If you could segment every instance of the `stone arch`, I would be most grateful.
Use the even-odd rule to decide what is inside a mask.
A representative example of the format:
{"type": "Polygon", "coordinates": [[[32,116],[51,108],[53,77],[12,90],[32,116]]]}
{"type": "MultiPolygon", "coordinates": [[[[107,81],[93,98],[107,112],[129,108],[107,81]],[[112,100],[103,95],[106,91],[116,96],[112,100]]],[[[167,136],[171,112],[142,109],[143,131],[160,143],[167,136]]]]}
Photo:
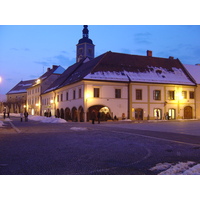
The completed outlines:
{"type": "Polygon", "coordinates": [[[65,109],[61,108],[60,113],[60,118],[64,119],[64,110],[65,109]]]}
{"type": "Polygon", "coordinates": [[[60,118],[60,110],[58,108],[56,111],[56,117],[59,118],[60,118]]]}
{"type": "Polygon", "coordinates": [[[84,122],[84,110],[82,106],[80,106],[78,110],[78,121],[83,122],[84,122]]]}
{"type": "Polygon", "coordinates": [[[71,117],[71,113],[69,108],[67,107],[65,110],[65,120],[67,121],[72,120],[71,117]]]}
{"type": "Polygon", "coordinates": [[[78,120],[78,112],[76,107],[73,107],[72,110],[72,121],[77,122],[78,120]]]}
{"type": "Polygon", "coordinates": [[[88,108],[87,117],[87,121],[91,120],[92,112],[94,110],[96,114],[97,117],[98,112],[102,113],[100,115],[100,120],[103,121],[111,120],[112,118],[112,114],[110,108],[104,105],[95,105],[93,106],[92,106],[88,108]]]}

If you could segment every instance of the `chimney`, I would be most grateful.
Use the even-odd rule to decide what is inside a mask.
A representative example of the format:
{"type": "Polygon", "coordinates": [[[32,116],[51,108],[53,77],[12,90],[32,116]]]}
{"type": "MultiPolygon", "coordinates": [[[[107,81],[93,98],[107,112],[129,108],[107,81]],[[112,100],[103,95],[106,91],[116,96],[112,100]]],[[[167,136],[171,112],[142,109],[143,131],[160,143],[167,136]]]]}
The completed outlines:
{"type": "Polygon", "coordinates": [[[55,65],[52,65],[52,69],[57,69],[55,68],[59,66],[55,65]]]}
{"type": "Polygon", "coordinates": [[[47,72],[49,72],[51,69],[52,68],[47,68],[47,72]]]}
{"type": "Polygon", "coordinates": [[[170,57],[168,58],[173,60],[175,58],[171,56],[168,56],[170,57]]]}
{"type": "Polygon", "coordinates": [[[152,51],[148,50],[147,51],[147,56],[152,57],[152,51]]]}

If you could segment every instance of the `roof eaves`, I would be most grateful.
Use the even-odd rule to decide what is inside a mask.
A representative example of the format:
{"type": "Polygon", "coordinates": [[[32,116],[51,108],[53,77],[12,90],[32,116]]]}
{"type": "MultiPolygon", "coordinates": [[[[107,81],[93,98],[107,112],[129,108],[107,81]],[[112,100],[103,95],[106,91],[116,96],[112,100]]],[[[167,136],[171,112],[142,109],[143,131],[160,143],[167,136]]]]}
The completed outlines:
{"type": "Polygon", "coordinates": [[[178,61],[182,67],[185,74],[187,75],[191,82],[195,84],[196,86],[197,84],[197,82],[196,81],[190,73],[186,68],[181,62],[177,57],[177,59],[178,61]]]}

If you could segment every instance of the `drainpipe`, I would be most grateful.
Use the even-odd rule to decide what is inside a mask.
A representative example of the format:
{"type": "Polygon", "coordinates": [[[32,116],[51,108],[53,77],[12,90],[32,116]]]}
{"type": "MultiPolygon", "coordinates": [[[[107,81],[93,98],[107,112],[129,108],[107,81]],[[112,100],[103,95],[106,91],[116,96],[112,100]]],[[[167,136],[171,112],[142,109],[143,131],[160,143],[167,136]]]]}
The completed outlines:
{"type": "Polygon", "coordinates": [[[131,110],[132,105],[131,107],[130,105],[131,99],[130,95],[130,91],[131,87],[130,86],[131,80],[129,76],[127,75],[126,75],[129,81],[128,82],[128,89],[127,87],[128,91],[127,90],[128,94],[127,92],[128,96],[128,109],[127,118],[130,119],[131,115],[130,116],[131,110]]]}

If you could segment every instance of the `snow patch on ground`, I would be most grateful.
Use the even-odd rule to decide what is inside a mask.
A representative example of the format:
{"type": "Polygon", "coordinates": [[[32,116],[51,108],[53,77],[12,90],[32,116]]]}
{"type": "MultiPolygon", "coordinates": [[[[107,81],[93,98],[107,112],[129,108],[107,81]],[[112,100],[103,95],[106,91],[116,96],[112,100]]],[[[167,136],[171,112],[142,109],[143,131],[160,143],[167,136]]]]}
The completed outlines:
{"type": "Polygon", "coordinates": [[[180,162],[175,164],[171,163],[159,163],[155,166],[149,169],[152,171],[158,171],[158,175],[200,175],[200,164],[196,164],[195,162],[189,161],[187,162],[180,162]]]}
{"type": "Polygon", "coordinates": [[[9,118],[5,118],[4,121],[13,121],[9,118]]]}
{"type": "Polygon", "coordinates": [[[85,127],[84,127],[71,127],[70,130],[79,131],[85,131],[89,129],[85,127]]]}
{"type": "Polygon", "coordinates": [[[133,120],[129,119],[122,119],[124,120],[118,120],[121,122],[125,122],[123,121],[127,122],[131,122],[133,120]]]}
{"type": "Polygon", "coordinates": [[[28,119],[35,121],[39,121],[43,123],[67,123],[66,120],[59,118],[51,117],[37,116],[30,115],[29,114],[28,119]]]}
{"type": "Polygon", "coordinates": [[[4,124],[1,120],[0,122],[0,127],[3,127],[4,125],[4,124]]]}

